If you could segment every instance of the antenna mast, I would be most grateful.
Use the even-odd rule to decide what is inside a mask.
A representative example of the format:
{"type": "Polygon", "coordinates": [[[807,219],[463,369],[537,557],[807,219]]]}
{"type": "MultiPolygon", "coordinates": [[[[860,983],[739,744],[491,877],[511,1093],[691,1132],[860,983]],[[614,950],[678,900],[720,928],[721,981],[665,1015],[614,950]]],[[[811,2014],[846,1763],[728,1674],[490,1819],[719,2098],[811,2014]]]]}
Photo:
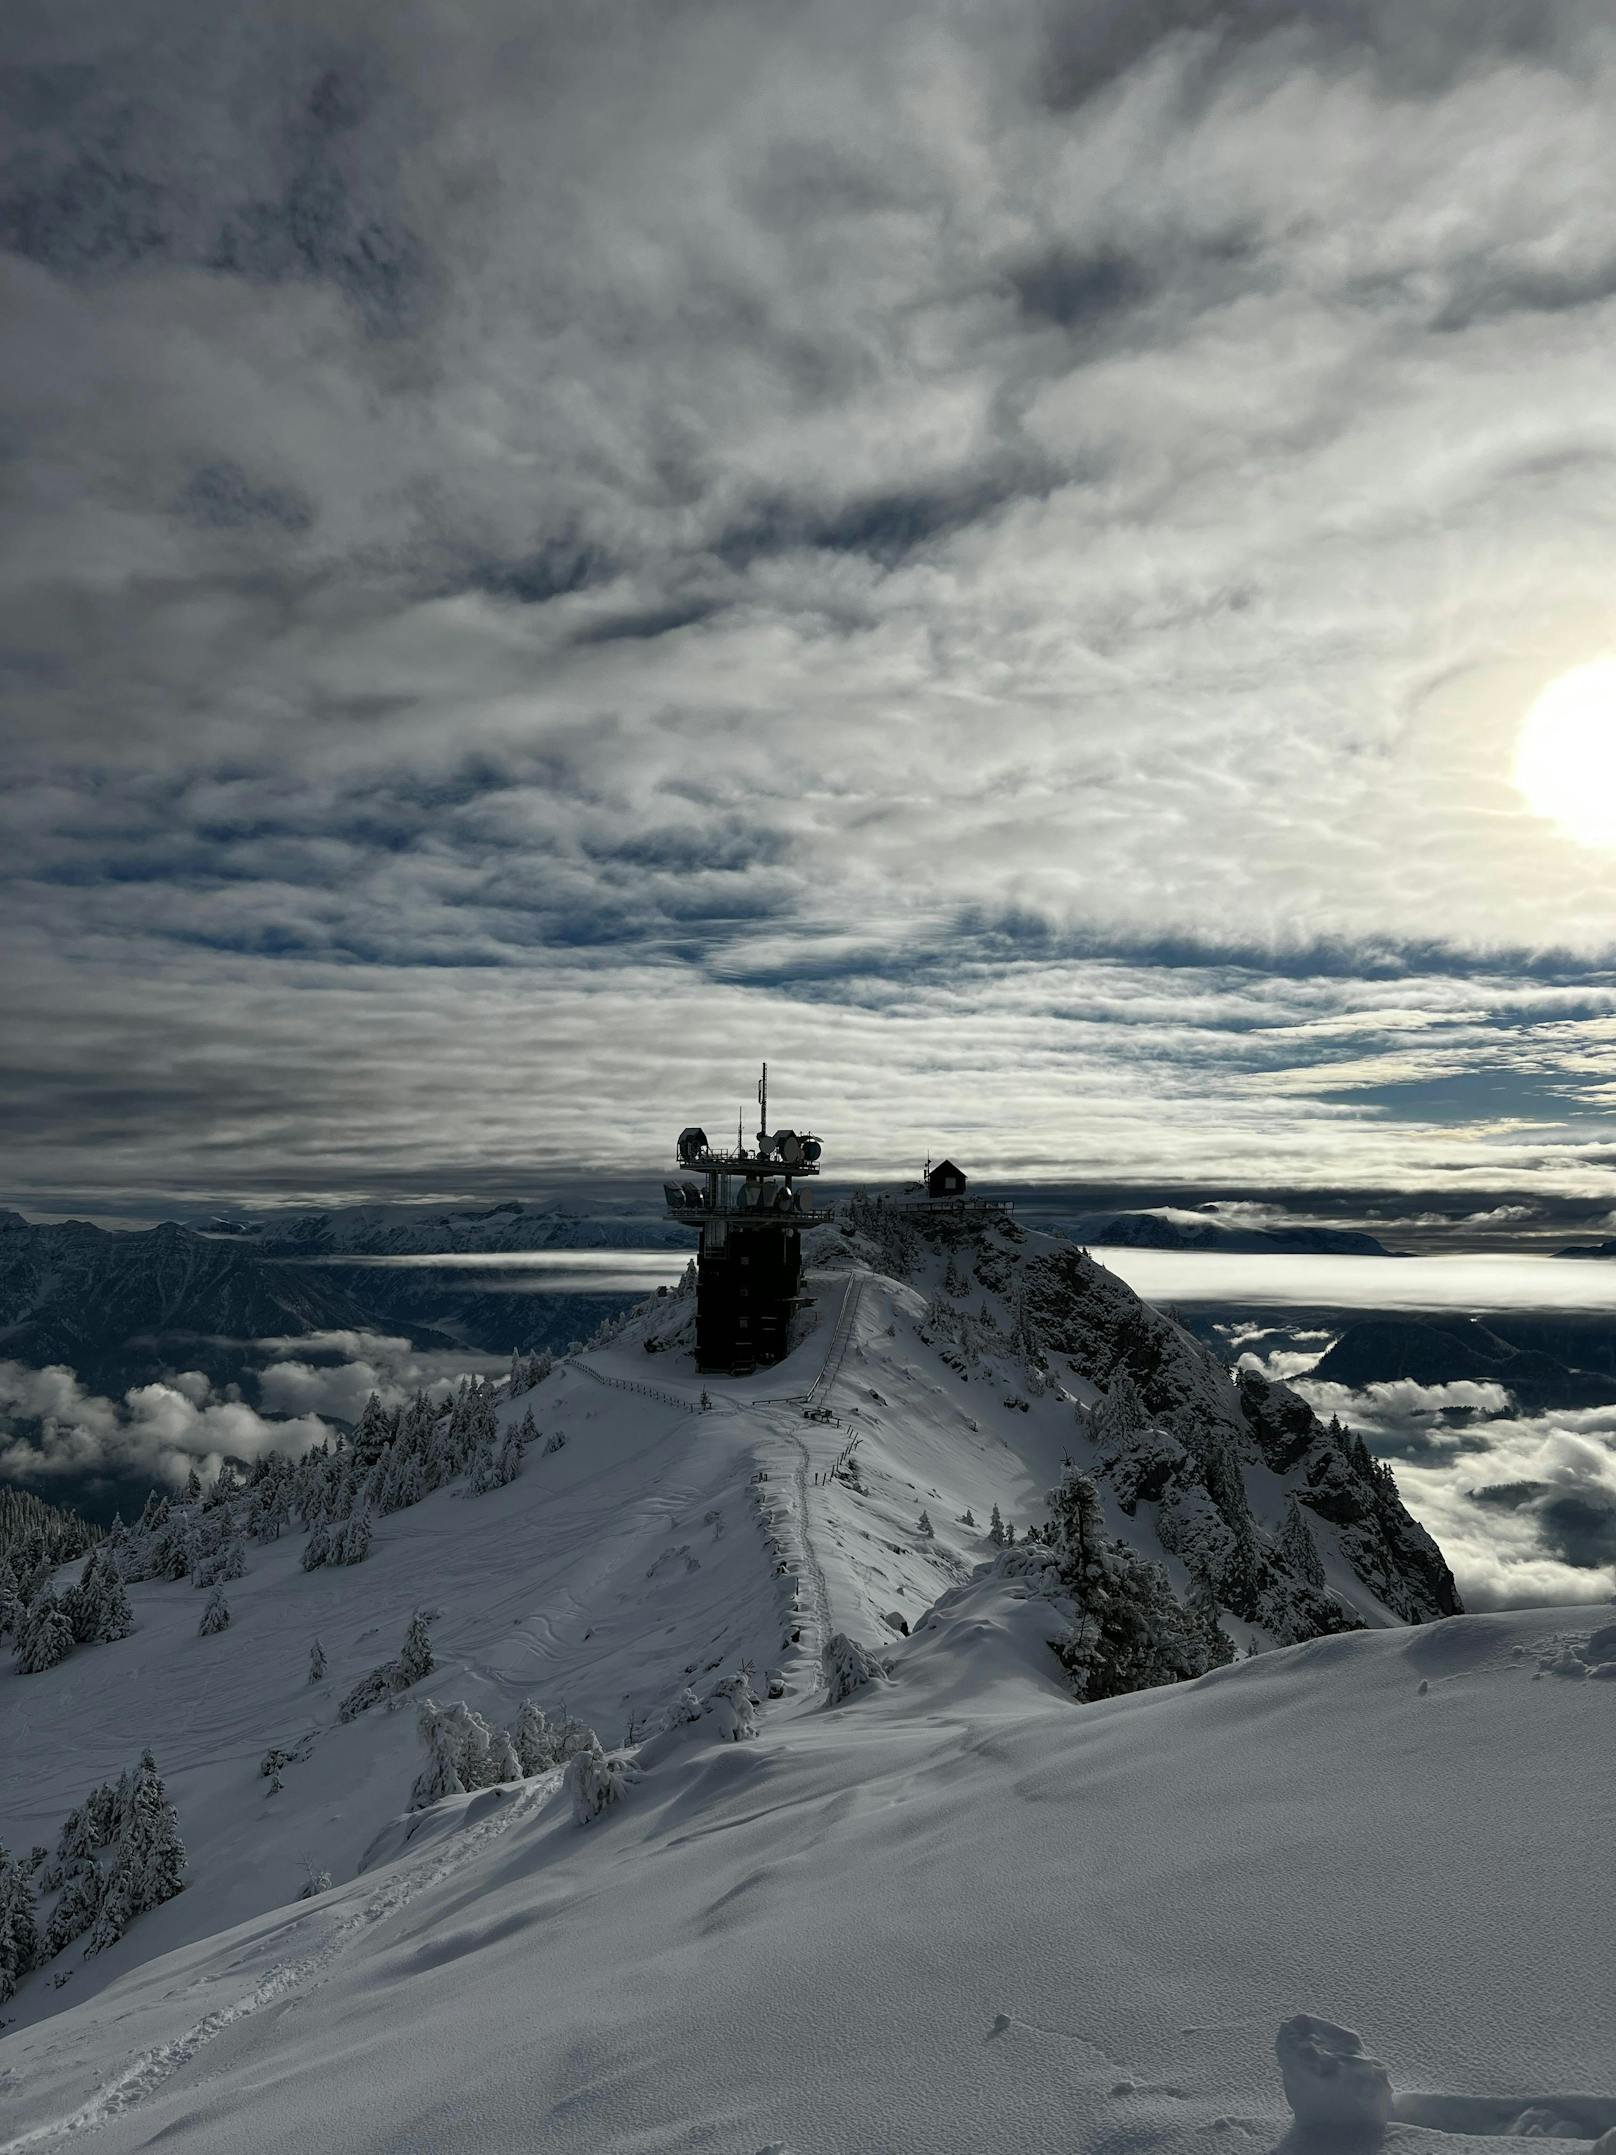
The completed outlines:
{"type": "Polygon", "coordinates": [[[766,1135],[768,1127],[767,1114],[767,1064],[764,1060],[757,1091],[760,1113],[759,1145],[761,1151],[766,1143],[766,1135]]]}

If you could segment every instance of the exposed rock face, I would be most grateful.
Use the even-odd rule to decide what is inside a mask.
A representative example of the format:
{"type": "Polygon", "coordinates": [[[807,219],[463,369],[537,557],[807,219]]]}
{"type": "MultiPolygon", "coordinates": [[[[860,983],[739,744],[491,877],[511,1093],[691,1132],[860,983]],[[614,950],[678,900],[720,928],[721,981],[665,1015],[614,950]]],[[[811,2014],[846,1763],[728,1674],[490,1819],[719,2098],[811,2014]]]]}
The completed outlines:
{"type": "Polygon", "coordinates": [[[1337,1528],[1337,1545],[1355,1572],[1388,1608],[1412,1623],[1461,1612],[1456,1585],[1435,1541],[1403,1507],[1391,1467],[1373,1461],[1361,1439],[1333,1424],[1325,1426],[1290,1388],[1250,1371],[1241,1371],[1238,1394],[1245,1417],[1267,1464],[1290,1480],[1300,1503],[1337,1528]]]}
{"type": "Polygon", "coordinates": [[[1228,1610],[1284,1643],[1355,1628],[1378,1614],[1357,1589],[1393,1618],[1420,1623],[1460,1612],[1459,1596],[1438,1547],[1403,1507],[1390,1469],[1374,1462],[1358,1436],[1325,1423],[1288,1387],[1243,1372],[1237,1385],[1211,1352],[1078,1247],[1000,1219],[887,1212],[885,1219],[859,1218],[884,1270],[928,1282],[945,1251],[951,1275],[969,1275],[1001,1308],[997,1315],[985,1304],[963,1326],[965,1362],[991,1325],[999,1348],[1023,1356],[1031,1389],[1076,1376],[1097,1388],[1102,1398],[1078,1423],[1089,1443],[1074,1442],[1074,1456],[1130,1518],[1153,1506],[1156,1540],[1228,1610]]]}

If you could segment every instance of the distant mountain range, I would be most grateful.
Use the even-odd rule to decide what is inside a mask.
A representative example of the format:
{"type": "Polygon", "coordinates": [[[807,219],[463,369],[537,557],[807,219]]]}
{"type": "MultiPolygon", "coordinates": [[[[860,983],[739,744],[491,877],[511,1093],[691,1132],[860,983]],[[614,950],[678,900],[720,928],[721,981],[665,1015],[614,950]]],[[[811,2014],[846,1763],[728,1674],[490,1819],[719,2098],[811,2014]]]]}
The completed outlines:
{"type": "Polygon", "coordinates": [[[513,1200],[480,1209],[452,1208],[429,1212],[418,1206],[371,1205],[274,1215],[254,1222],[217,1218],[204,1231],[266,1256],[312,1258],[494,1253],[694,1247],[689,1233],[648,1208],[596,1213],[563,1203],[541,1207],[513,1200]]]}
{"type": "Polygon", "coordinates": [[[1168,1207],[1085,1216],[1060,1222],[1062,1229],[1081,1245],[1164,1250],[1239,1253],[1357,1255],[1386,1257],[1397,1254],[1366,1232],[1298,1224],[1258,1226],[1221,1217],[1215,1205],[1191,1210],[1168,1207]]]}
{"type": "Polygon", "coordinates": [[[145,1381],[174,1365],[174,1349],[184,1341],[186,1365],[217,1375],[248,1343],[266,1338],[371,1326],[374,1315],[331,1273],[267,1264],[245,1250],[169,1222],[144,1231],[112,1231],[79,1221],[33,1225],[15,1212],[0,1213],[0,1356],[35,1366],[65,1363],[92,1389],[107,1390],[145,1381]]]}
{"type": "Polygon", "coordinates": [[[1566,1314],[1490,1316],[1485,1320],[1459,1315],[1430,1314],[1418,1317],[1387,1313],[1350,1323],[1309,1374],[1312,1379],[1361,1388],[1369,1384],[1403,1379],[1426,1385],[1471,1381],[1501,1384],[1528,1411],[1581,1408],[1616,1403],[1616,1335],[1607,1319],[1566,1314]]]}
{"type": "Polygon", "coordinates": [[[622,1249],[681,1239],[677,1229],[649,1215],[595,1217],[564,1207],[532,1208],[513,1203],[481,1211],[424,1214],[416,1207],[363,1207],[276,1217],[265,1222],[215,1221],[204,1231],[173,1223],[136,1231],[109,1230],[79,1220],[33,1225],[16,1212],[0,1212],[0,1357],[33,1366],[67,1364],[89,1389],[113,1394],[180,1369],[198,1369],[220,1383],[242,1380],[258,1342],[342,1331],[388,1332],[423,1350],[504,1353],[514,1348],[562,1347],[634,1298],[623,1293],[560,1294],[520,1278],[493,1287],[487,1273],[369,1265],[376,1256],[622,1249]]]}

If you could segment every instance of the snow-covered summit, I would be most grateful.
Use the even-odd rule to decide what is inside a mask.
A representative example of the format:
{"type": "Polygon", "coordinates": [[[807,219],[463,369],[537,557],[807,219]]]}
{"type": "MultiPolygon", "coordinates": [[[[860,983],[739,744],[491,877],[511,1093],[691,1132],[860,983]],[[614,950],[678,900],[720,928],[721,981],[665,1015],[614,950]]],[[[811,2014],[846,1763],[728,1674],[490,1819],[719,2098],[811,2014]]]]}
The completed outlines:
{"type": "MultiPolygon", "coordinates": [[[[3,2155],[94,2127],[107,2147],[292,2148],[340,2105],[353,2147],[978,2148],[997,2144],[984,2121],[1012,2114],[1072,2146],[1197,2147],[1218,2115],[1279,2106],[1273,2027],[1298,2011],[1363,2025],[1400,2085],[1476,2087],[1487,2058],[1464,2038],[1470,2009],[1523,2087],[1591,2084],[1576,1994],[1553,1976],[1556,2042],[1511,2047],[1502,1982],[1471,1974],[1460,2006],[1423,2021],[1348,1879],[1371,1872],[1382,1827],[1388,1891],[1434,1913],[1456,1889],[1432,1794],[1471,1788],[1485,1746],[1556,1742],[1568,1861],[1609,1686],[1591,1633],[1543,1616],[1401,1629],[1451,1599],[1439,1558],[1371,1467],[1282,1388],[1238,1389],[1202,1347],[1073,1247],[993,1219],[868,1209],[817,1238],[797,1342],[784,1363],[743,1380],[699,1375],[688,1358],[689,1294],[653,1297],[617,1333],[509,1396],[475,1395],[459,1409],[466,1468],[428,1495],[409,1489],[426,1431],[375,1418],[338,1457],[256,1490],[261,1540],[241,1541],[234,1498],[160,1530],[193,1574],[129,1583],[134,1633],[0,1683],[0,1840],[53,1846],[66,1813],[152,1748],[187,1844],[191,1881],[87,1959],[71,1944],[2,2008],[3,2155]],[[1210,1592],[1230,1641],[1273,1651],[1168,1689],[1083,1707],[1054,1651],[1075,1614],[1041,1524],[1067,1458],[1094,1476],[1106,1527],[1188,1600],[1210,1592]],[[566,1785],[539,1745],[526,1778],[506,1778],[541,1710],[567,1737],[566,1785]],[[339,1521],[272,1533],[284,1505],[346,1490],[339,1521]],[[228,1603],[228,1623],[204,1631],[202,1582],[228,1603]],[[1420,1787],[1402,1783],[1412,1741],[1429,1747],[1420,1787]]],[[[1464,1843],[1481,1876],[1498,1878],[1485,1818],[1464,1843]]],[[[1569,1919],[1557,1886],[1537,1901],[1539,1928],[1569,1919]]]]}

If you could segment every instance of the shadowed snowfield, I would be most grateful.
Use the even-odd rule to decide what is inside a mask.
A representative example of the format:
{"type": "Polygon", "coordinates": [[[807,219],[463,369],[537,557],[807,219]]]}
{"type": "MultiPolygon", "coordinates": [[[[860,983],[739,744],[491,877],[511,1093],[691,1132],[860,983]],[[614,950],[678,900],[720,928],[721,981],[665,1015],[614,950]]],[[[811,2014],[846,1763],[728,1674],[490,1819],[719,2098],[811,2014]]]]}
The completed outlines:
{"type": "MultiPolygon", "coordinates": [[[[815,1274],[816,1326],[778,1370],[719,1384],[706,1414],[687,1366],[626,1341],[562,1369],[526,1401],[569,1441],[484,1497],[445,1491],[386,1520],[357,1568],[299,1573],[295,1537],[254,1554],[223,1635],[196,1637],[199,1598],[186,1583],[135,1587],[137,1635],[33,1677],[0,1676],[1,1831],[25,1848],[145,1740],[156,1746],[192,1855],[191,1887],[53,1989],[30,1977],[0,2051],[0,2155],[72,2145],[204,2155],[445,2149],[623,2155],[845,2155],[1365,2147],[1439,2155],[1539,2144],[1546,2124],[1575,2146],[1616,2123],[1609,1970],[1616,1639],[1601,1611],[1523,1612],[1374,1630],[1265,1653],[1189,1684],[1077,1707],[1048,1649],[1052,1608],[1002,1572],[970,1576],[990,1549],[961,1514],[1037,1517],[1073,1431],[1070,1398],[1016,1405],[959,1382],[917,1343],[921,1296],[874,1276],[815,1274]],[[621,1737],[631,1717],[748,1656],[778,1678],[755,1740],[723,1743],[709,1720],[651,1746],[622,1804],[580,1828],[554,1775],[405,1812],[422,1753],[411,1708],[336,1726],[334,1698],[389,1652],[422,1599],[438,1609],[431,1695],[506,1717],[526,1694],[621,1737]],[[1343,2143],[1291,2124],[1273,2048],[1280,2024],[1301,2011],[1359,2030],[1399,2099],[1385,2134],[1343,2143]],[[833,1630],[884,1644],[892,1676],[828,1708],[819,1651],[833,1630]],[[821,1477],[858,1431],[864,1489],[821,1477]],[[257,1765],[271,1739],[295,1753],[274,1796],[257,1765]],[[305,1865],[330,1869],[337,1886],[298,1904],[305,1865]],[[325,1683],[304,1682],[315,1633],[332,1659],[325,1683]],[[838,1420],[804,1419],[810,1388],[838,1420]]],[[[1354,2064],[1319,2069],[1330,2113],[1354,2064]]]]}

